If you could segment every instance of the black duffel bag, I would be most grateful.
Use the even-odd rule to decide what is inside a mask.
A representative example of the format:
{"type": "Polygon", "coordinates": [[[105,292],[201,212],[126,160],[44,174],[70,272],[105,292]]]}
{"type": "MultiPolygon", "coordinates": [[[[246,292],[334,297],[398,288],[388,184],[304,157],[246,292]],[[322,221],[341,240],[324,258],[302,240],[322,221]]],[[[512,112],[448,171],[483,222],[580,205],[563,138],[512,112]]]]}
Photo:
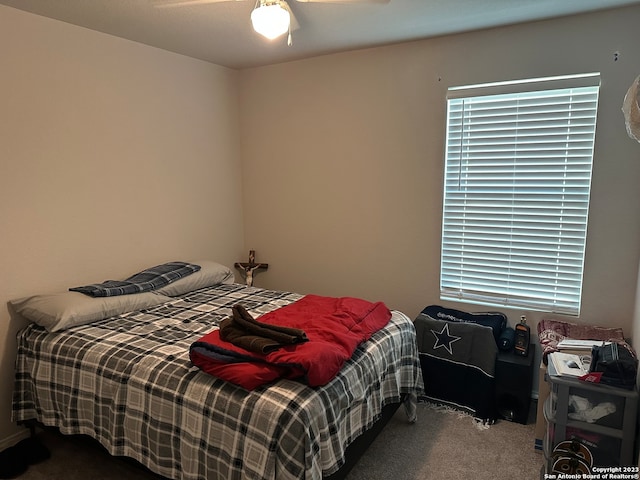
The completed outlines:
{"type": "Polygon", "coordinates": [[[635,388],[638,364],[638,360],[627,348],[620,346],[617,343],[613,342],[602,346],[596,346],[592,348],[590,369],[589,373],[597,373],[600,378],[599,383],[630,390],[635,388]]]}

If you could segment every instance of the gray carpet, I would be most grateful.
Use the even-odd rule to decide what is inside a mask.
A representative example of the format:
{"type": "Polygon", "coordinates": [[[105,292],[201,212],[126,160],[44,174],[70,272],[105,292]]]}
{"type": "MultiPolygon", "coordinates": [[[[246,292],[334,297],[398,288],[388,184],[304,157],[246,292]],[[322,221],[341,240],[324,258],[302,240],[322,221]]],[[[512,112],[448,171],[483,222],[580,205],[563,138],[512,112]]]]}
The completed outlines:
{"type": "MultiPolygon", "coordinates": [[[[539,478],[543,459],[541,454],[534,451],[534,422],[524,425],[504,421],[500,421],[486,429],[481,429],[472,418],[455,413],[438,411],[424,404],[419,404],[419,418],[417,424],[408,424],[404,411],[401,407],[395,415],[349,474],[346,480],[470,480],[493,480],[497,478],[516,478],[524,480],[534,480],[539,478]]],[[[30,467],[26,473],[17,478],[21,480],[126,480],[158,480],[157,476],[131,462],[109,456],[93,442],[89,442],[81,437],[66,437],[47,431],[39,434],[39,438],[51,449],[51,459],[30,467]]]]}
{"type": "Polygon", "coordinates": [[[527,426],[502,420],[486,429],[481,429],[471,417],[437,411],[423,404],[419,404],[419,422],[414,425],[407,424],[403,410],[398,411],[350,473],[346,480],[394,479],[399,480],[480,480],[511,479],[534,480],[539,478],[544,456],[534,450],[534,438],[535,418],[527,426]]]}

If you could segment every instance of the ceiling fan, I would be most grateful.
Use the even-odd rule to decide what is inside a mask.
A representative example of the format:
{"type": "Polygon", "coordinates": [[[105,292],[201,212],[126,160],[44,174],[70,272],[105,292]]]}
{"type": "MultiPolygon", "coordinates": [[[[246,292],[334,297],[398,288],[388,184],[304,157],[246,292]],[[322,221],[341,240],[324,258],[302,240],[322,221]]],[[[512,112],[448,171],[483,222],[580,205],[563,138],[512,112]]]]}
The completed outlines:
{"type": "MultiPolygon", "coordinates": [[[[288,44],[291,45],[291,30],[297,28],[298,24],[289,5],[286,0],[256,0],[255,6],[251,14],[251,18],[253,27],[256,32],[271,40],[272,40],[288,32],[288,44]]],[[[170,0],[154,4],[159,8],[166,8],[187,6],[236,1],[247,1],[245,0],[170,0]]],[[[391,0],[296,0],[302,3],[334,3],[357,4],[386,4],[391,0]]]]}

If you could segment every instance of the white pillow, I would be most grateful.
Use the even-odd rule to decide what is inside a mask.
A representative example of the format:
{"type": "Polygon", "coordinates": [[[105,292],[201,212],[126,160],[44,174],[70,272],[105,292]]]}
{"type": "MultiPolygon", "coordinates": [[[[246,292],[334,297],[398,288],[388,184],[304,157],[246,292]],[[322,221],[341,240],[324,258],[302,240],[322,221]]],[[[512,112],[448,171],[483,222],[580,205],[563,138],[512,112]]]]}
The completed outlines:
{"type": "Polygon", "coordinates": [[[190,261],[189,263],[201,266],[200,270],[153,291],[159,294],[173,297],[181,295],[195,290],[220,284],[231,284],[235,282],[234,274],[230,268],[210,260],[203,260],[199,261],[190,261]]]}
{"type": "Polygon", "coordinates": [[[10,302],[17,313],[52,332],[58,331],[104,319],[116,315],[152,307],[172,300],[171,298],[151,292],[105,297],[91,297],[79,292],[68,291],[62,293],[24,297],[10,302]]]}

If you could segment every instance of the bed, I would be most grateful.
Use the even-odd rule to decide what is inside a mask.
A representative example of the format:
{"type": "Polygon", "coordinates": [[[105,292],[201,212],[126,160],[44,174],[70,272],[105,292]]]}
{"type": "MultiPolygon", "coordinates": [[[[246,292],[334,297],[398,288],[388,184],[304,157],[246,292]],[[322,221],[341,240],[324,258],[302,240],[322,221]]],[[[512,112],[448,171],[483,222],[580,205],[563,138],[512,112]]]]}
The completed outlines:
{"type": "Polygon", "coordinates": [[[299,381],[282,379],[250,391],[198,370],[189,360],[189,346],[228,316],[232,306],[241,303],[255,318],[301,299],[300,294],[267,290],[233,283],[218,283],[164,298],[158,304],[50,332],[34,322],[19,332],[12,417],[16,423],[36,422],[59,429],[64,434],[84,434],[96,439],[111,455],[129,457],[161,476],[178,480],[205,479],[308,479],[337,478],[350,467],[349,450],[380,427],[379,419],[402,403],[409,423],[415,421],[417,396],[423,389],[414,325],[406,315],[393,310],[390,322],[359,347],[329,384],[312,388],[299,381]]]}

